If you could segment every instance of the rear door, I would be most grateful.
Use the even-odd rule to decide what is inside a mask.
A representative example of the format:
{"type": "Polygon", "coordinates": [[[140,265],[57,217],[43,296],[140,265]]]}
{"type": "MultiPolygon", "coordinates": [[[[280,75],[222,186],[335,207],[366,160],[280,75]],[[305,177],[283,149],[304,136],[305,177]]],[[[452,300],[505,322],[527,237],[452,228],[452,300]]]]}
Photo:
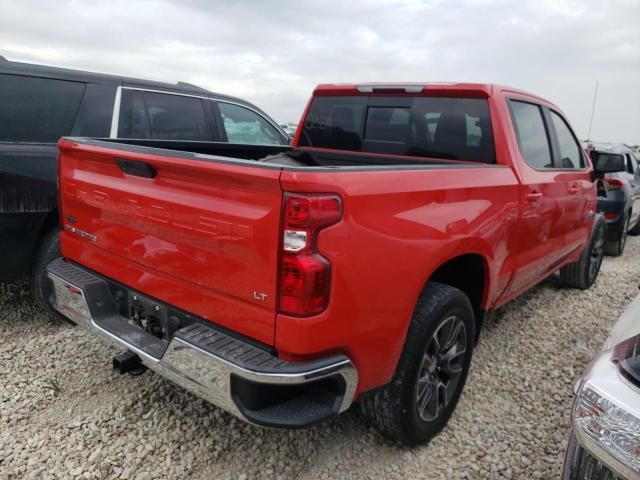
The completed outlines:
{"type": "Polygon", "coordinates": [[[579,222],[578,217],[584,214],[585,204],[580,198],[586,188],[582,181],[588,178],[588,173],[568,168],[559,168],[561,163],[557,159],[557,142],[549,112],[544,106],[525,98],[514,96],[508,100],[514,130],[519,148],[521,177],[523,182],[521,197],[521,214],[517,252],[517,272],[509,289],[510,295],[519,292],[531,286],[550,273],[571,253],[581,246],[588,235],[585,221],[579,222]]]}
{"type": "Polygon", "coordinates": [[[273,341],[280,213],[282,197],[279,181],[280,169],[250,162],[226,162],[201,155],[138,147],[91,141],[86,144],[61,143],[60,178],[64,231],[62,238],[64,256],[134,289],[184,310],[269,344],[273,341]]]}

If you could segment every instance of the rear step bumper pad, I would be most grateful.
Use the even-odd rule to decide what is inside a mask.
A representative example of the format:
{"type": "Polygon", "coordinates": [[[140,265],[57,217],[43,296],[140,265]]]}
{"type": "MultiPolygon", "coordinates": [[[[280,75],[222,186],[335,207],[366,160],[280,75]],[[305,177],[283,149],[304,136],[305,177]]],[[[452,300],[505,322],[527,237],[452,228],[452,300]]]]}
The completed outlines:
{"type": "Polygon", "coordinates": [[[48,266],[48,275],[54,287],[51,301],[55,309],[76,323],[98,333],[112,344],[131,350],[139,355],[143,364],[187,390],[222,408],[248,422],[269,427],[298,428],[308,426],[336,415],[350,407],[354,397],[358,375],[351,361],[346,356],[339,354],[304,362],[290,362],[282,360],[265,350],[210,326],[205,322],[196,322],[177,330],[171,340],[162,340],[131,324],[117,313],[115,303],[109,287],[108,280],[63,259],[57,259],[48,266]]]}

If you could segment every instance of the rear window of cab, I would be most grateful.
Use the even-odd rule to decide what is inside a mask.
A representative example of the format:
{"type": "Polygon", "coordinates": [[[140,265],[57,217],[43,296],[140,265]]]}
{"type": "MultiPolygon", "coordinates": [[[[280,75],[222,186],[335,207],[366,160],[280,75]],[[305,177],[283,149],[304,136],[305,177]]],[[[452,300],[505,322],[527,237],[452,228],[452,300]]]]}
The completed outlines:
{"type": "Polygon", "coordinates": [[[487,99],[436,97],[330,96],[318,96],[313,100],[303,126],[299,142],[300,146],[405,156],[437,158],[487,163],[496,163],[495,152],[487,99]]]}

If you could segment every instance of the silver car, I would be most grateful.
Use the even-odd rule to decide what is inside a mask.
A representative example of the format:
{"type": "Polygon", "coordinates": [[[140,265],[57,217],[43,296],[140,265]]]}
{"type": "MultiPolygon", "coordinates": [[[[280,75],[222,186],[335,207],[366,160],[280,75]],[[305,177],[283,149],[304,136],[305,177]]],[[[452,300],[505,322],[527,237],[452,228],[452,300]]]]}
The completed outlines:
{"type": "Polygon", "coordinates": [[[575,388],[576,396],[572,413],[572,431],[565,460],[563,479],[572,480],[613,480],[617,479],[640,480],[640,294],[628,307],[612,329],[602,349],[591,362],[575,388]]]}

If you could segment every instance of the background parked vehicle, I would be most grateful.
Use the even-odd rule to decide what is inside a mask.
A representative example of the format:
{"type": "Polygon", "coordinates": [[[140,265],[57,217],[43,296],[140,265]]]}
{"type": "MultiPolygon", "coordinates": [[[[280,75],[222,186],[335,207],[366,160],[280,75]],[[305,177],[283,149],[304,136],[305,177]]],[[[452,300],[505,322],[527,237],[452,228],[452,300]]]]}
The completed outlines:
{"type": "Polygon", "coordinates": [[[181,82],[171,84],[8,61],[0,56],[0,281],[13,281],[30,275],[32,292],[36,300],[47,305],[48,287],[44,267],[59,254],[57,197],[56,192],[56,140],[65,135],[112,138],[129,138],[283,145],[288,144],[288,138],[276,123],[257,107],[241,99],[213,93],[201,88],[181,82]]]}
{"type": "Polygon", "coordinates": [[[598,197],[598,211],[603,212],[607,225],[607,240],[605,246],[605,253],[616,256],[621,255],[625,248],[627,234],[640,235],[640,170],[637,157],[629,148],[623,145],[615,145],[602,150],[595,149],[591,153],[591,158],[604,157],[622,157],[625,163],[625,171],[607,174],[603,180],[604,191],[600,190],[598,197]]]}
{"type": "Polygon", "coordinates": [[[289,123],[285,124],[280,124],[281,128],[285,131],[290,138],[293,138],[297,129],[297,124],[289,123]]]}
{"type": "Polygon", "coordinates": [[[576,388],[576,397],[572,414],[572,431],[566,456],[563,480],[601,480],[619,479],[636,480],[640,477],[640,294],[629,306],[612,329],[602,349],[591,362],[576,388]]]}
{"type": "Polygon", "coordinates": [[[64,138],[59,143],[63,260],[52,262],[48,268],[55,287],[55,308],[77,323],[104,334],[134,353],[115,360],[117,365],[144,364],[243,419],[267,427],[304,427],[339,414],[361,396],[363,411],[381,432],[405,445],[423,442],[443,429],[460,398],[485,312],[498,308],[558,270],[566,285],[584,290],[595,283],[602,261],[606,224],[596,212],[596,180],[603,173],[624,168],[620,157],[606,158],[593,169],[562,112],[550,102],[518,90],[493,85],[456,83],[416,85],[322,85],[316,89],[291,148],[282,146],[280,156],[261,146],[248,155],[244,147],[227,146],[221,158],[220,144],[64,138]]]}

